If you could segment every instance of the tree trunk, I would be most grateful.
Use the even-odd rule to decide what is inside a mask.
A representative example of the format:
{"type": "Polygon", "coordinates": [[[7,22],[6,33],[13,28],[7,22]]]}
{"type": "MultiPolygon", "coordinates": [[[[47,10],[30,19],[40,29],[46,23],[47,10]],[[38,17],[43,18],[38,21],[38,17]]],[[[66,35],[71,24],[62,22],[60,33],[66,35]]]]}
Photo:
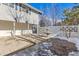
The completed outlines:
{"type": "Polygon", "coordinates": [[[13,35],[12,35],[14,39],[15,37],[15,20],[13,23],[13,35]]]}

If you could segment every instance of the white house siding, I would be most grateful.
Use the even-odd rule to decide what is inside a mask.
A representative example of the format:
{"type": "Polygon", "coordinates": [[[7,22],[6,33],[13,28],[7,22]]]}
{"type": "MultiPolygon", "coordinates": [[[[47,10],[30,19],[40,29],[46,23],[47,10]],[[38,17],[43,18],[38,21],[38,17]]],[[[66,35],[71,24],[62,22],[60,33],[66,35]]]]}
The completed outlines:
{"type": "MultiPolygon", "coordinates": [[[[0,20],[14,21],[15,21],[12,16],[11,13],[12,11],[12,13],[15,17],[15,13],[16,11],[14,9],[3,4],[0,4],[0,20]]],[[[26,14],[28,13],[23,12],[23,18],[18,21],[24,23],[26,22],[24,21],[28,21],[28,23],[33,24],[38,24],[39,16],[38,14],[32,11],[31,10],[31,14],[26,14]]],[[[10,30],[0,30],[0,36],[7,36],[11,36],[11,33],[12,29],[8,29],[10,30]],[[4,35],[4,34],[5,34],[6,35],[4,35]]],[[[31,29],[27,30],[28,29],[24,30],[26,29],[22,30],[16,30],[16,35],[21,35],[21,32],[25,33],[24,34],[28,33],[32,33],[32,30],[31,29]]]]}
{"type": "MultiPolygon", "coordinates": [[[[1,4],[0,5],[0,20],[5,20],[10,21],[14,21],[14,20],[9,10],[8,6],[1,4]]],[[[11,11],[15,11],[13,9],[11,11]]],[[[15,12],[13,12],[13,13],[14,13],[15,12]]]]}
{"type": "MultiPolygon", "coordinates": [[[[10,21],[14,22],[15,21],[13,17],[11,16],[14,15],[15,17],[16,13],[17,12],[13,9],[15,8],[12,8],[6,5],[2,4],[0,4],[0,20],[8,21],[10,21]]],[[[29,22],[27,23],[34,24],[38,25],[39,23],[39,14],[35,12],[31,11],[30,10],[31,14],[24,12],[22,12],[22,14],[23,18],[21,20],[21,17],[18,21],[18,22],[23,23],[25,23],[27,21],[29,22]]],[[[11,36],[11,33],[13,29],[6,29],[8,30],[4,29],[0,29],[0,37],[5,36],[11,36]],[[4,36],[4,34],[5,34],[5,35],[4,36]]],[[[16,29],[16,31],[15,35],[21,35],[23,32],[23,34],[27,34],[32,33],[32,29],[26,30],[28,29],[24,30],[26,29],[16,29]]],[[[2,21],[0,21],[0,22],[1,22],[2,21]]],[[[4,27],[5,27],[5,26],[4,25],[4,27]]]]}
{"type": "Polygon", "coordinates": [[[38,25],[37,24],[39,23],[39,14],[36,13],[31,11],[29,23],[34,24],[38,25]]]}

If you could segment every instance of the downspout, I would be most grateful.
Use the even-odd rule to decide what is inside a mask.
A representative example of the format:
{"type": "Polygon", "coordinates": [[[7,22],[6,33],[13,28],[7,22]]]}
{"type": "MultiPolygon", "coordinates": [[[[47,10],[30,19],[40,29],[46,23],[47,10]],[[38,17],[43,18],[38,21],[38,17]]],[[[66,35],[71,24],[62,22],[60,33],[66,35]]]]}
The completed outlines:
{"type": "MultiPolygon", "coordinates": [[[[15,26],[16,15],[13,23],[13,38],[15,38],[15,29],[16,31],[15,26]]],[[[14,9],[16,14],[16,5],[14,3],[14,9]]]]}
{"type": "Polygon", "coordinates": [[[41,17],[38,17],[37,24],[37,36],[39,33],[39,18],[41,17]]]}
{"type": "MultiPolygon", "coordinates": [[[[27,26],[28,26],[28,32],[29,32],[29,20],[30,20],[30,15],[28,11],[28,20],[27,23],[28,25],[27,26]]],[[[28,10],[29,11],[29,10],[28,10]]]]}

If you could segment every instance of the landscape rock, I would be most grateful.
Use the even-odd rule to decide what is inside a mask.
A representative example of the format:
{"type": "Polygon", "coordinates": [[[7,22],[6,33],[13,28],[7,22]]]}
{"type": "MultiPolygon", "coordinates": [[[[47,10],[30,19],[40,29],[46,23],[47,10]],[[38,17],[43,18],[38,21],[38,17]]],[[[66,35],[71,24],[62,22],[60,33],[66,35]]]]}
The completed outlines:
{"type": "Polygon", "coordinates": [[[77,51],[77,48],[74,43],[66,41],[67,40],[58,39],[60,38],[54,38],[56,39],[52,39],[52,45],[50,49],[52,53],[53,53],[60,56],[67,55],[68,55],[68,53],[73,51],[77,51]]]}

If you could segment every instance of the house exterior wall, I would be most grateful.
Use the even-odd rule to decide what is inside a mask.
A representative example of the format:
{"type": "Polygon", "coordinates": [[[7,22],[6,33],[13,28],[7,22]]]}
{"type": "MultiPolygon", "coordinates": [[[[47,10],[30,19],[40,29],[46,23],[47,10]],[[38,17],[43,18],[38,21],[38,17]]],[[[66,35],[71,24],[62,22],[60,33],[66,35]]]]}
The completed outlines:
{"type": "MultiPolygon", "coordinates": [[[[13,15],[15,18],[16,12],[16,10],[15,9],[8,6],[4,4],[0,4],[0,36],[7,36],[11,36],[11,33],[13,29],[13,22],[15,22],[14,17],[13,19],[13,15]],[[4,34],[5,34],[6,35],[4,35],[4,34]]],[[[24,10],[21,15],[22,15],[22,18],[20,18],[19,17],[18,22],[15,23],[16,27],[15,26],[16,33],[14,34],[19,35],[21,35],[21,33],[25,34],[30,33],[32,33],[32,24],[36,24],[37,26],[39,18],[39,14],[36,13],[32,11],[30,11],[31,13],[32,14],[26,13],[24,10]],[[29,24],[26,23],[27,20],[29,24]],[[29,25],[29,30],[28,28],[29,25]]],[[[19,14],[19,13],[18,12],[18,14],[19,14]]]]}
{"type": "Polygon", "coordinates": [[[10,21],[14,21],[13,17],[9,14],[11,14],[8,8],[8,6],[1,4],[0,5],[0,20],[5,20],[10,21]]]}
{"type": "Polygon", "coordinates": [[[30,17],[29,23],[34,24],[39,24],[39,14],[37,14],[33,12],[31,12],[30,17]]]}
{"type": "MultiPolygon", "coordinates": [[[[13,17],[14,16],[16,15],[16,10],[13,9],[15,8],[12,8],[6,5],[2,4],[0,4],[0,19],[3,20],[11,21],[15,21],[13,17]],[[12,15],[13,15],[13,16],[12,17],[12,15]]],[[[38,24],[39,18],[39,14],[36,13],[32,11],[30,11],[30,14],[23,11],[22,13],[21,13],[23,17],[21,18],[23,19],[19,19],[19,23],[20,22],[26,23],[24,22],[27,21],[31,24],[38,24]]],[[[18,14],[19,14],[19,13],[18,12],[18,14]]]]}

